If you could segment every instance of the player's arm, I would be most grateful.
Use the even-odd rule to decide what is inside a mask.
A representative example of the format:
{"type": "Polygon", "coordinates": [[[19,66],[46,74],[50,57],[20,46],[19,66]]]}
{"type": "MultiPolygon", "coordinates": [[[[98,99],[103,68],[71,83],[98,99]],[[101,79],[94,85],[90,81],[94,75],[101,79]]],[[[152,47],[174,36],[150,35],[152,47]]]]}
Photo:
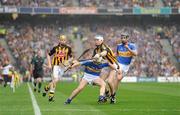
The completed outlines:
{"type": "Polygon", "coordinates": [[[92,62],[92,60],[80,61],[74,60],[73,62],[73,66],[72,64],[71,68],[82,65],[86,66],[87,65],[92,62]]]}
{"type": "Polygon", "coordinates": [[[108,52],[108,49],[106,48],[104,48],[102,52],[98,53],[93,56],[94,59],[98,59],[98,58],[106,56],[108,52]]]}
{"type": "Polygon", "coordinates": [[[13,76],[14,74],[14,72],[15,68],[11,65],[9,65],[9,71],[13,72],[12,73],[13,76]]]}
{"type": "Polygon", "coordinates": [[[75,60],[72,62],[72,66],[69,67],[72,68],[73,68],[81,65],[79,61],[75,60]]]}
{"type": "Polygon", "coordinates": [[[106,63],[103,63],[99,66],[102,68],[106,67],[110,67],[115,70],[117,70],[117,66],[115,64],[111,64],[110,62],[106,63]]]}
{"type": "Polygon", "coordinates": [[[48,53],[47,55],[48,67],[51,68],[52,68],[51,59],[48,53]]]}
{"type": "Polygon", "coordinates": [[[50,67],[46,64],[45,63],[45,57],[43,57],[43,65],[41,65],[45,68],[49,68],[50,67]]]}
{"type": "Polygon", "coordinates": [[[35,58],[32,58],[30,66],[30,74],[32,75],[33,70],[34,66],[33,67],[34,59],[35,58]]]}
{"type": "Polygon", "coordinates": [[[52,68],[51,59],[50,55],[51,57],[55,52],[55,47],[48,53],[47,51],[46,53],[48,65],[49,68],[52,68]]]}
{"type": "Polygon", "coordinates": [[[129,48],[129,47],[126,43],[125,47],[134,55],[132,56],[137,56],[137,49],[136,51],[135,47],[134,45],[133,49],[129,48]]]}
{"type": "Polygon", "coordinates": [[[30,64],[30,73],[32,76],[33,68],[33,64],[30,64]]]}
{"type": "Polygon", "coordinates": [[[110,63],[108,63],[111,68],[117,72],[119,73],[117,74],[121,74],[122,70],[121,72],[121,68],[120,65],[114,64],[116,63],[113,64],[109,62],[110,63]]]}
{"type": "Polygon", "coordinates": [[[46,64],[43,64],[44,69],[45,68],[49,68],[50,67],[46,64]]]}

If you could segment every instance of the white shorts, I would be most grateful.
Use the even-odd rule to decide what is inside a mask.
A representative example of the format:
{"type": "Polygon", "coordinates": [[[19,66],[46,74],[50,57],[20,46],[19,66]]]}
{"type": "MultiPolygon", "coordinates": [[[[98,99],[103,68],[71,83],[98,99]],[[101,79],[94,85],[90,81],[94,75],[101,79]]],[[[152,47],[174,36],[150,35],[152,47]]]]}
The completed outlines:
{"type": "Polygon", "coordinates": [[[129,65],[126,65],[118,63],[122,70],[123,77],[125,75],[126,75],[129,69],[129,65]]]}
{"type": "Polygon", "coordinates": [[[84,73],[83,79],[85,80],[90,84],[92,84],[94,80],[95,80],[100,77],[98,76],[93,75],[86,73],[84,73]]]}
{"type": "Polygon", "coordinates": [[[61,79],[65,69],[63,67],[56,65],[54,65],[53,70],[53,78],[57,79],[61,79]]]}
{"type": "Polygon", "coordinates": [[[129,65],[120,64],[119,62],[120,68],[121,66],[122,72],[123,72],[127,74],[127,73],[129,69],[129,65]]]}

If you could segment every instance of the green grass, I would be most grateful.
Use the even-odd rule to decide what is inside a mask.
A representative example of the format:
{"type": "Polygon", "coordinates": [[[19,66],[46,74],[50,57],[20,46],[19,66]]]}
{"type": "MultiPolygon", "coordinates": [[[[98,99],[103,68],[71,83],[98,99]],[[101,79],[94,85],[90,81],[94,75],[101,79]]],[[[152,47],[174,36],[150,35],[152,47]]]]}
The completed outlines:
{"type": "Polygon", "coordinates": [[[34,114],[31,100],[27,85],[28,84],[22,84],[21,87],[18,88],[14,94],[11,89],[9,88],[11,87],[8,87],[4,88],[4,87],[0,85],[0,115],[32,115],[34,114]]]}
{"type": "MultiPolygon", "coordinates": [[[[84,91],[79,94],[73,101],[70,105],[65,105],[63,104],[66,99],[70,94],[73,89],[79,84],[76,83],[60,83],[57,88],[55,98],[55,102],[49,103],[47,97],[43,98],[40,94],[34,93],[42,114],[43,115],[146,115],[180,115],[180,83],[124,83],[121,85],[117,94],[117,104],[112,105],[108,102],[104,104],[97,104],[98,93],[99,91],[98,87],[94,86],[87,86],[84,91]]],[[[32,115],[34,114],[30,96],[27,85],[23,84],[22,86],[17,89],[15,93],[12,93],[9,88],[0,87],[0,115],[32,115]]]]}

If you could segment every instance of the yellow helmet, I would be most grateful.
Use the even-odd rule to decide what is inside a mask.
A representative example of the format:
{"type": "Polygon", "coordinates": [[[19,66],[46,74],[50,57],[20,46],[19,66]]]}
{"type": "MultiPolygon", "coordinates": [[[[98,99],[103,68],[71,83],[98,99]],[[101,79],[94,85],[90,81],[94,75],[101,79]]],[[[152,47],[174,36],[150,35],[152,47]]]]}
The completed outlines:
{"type": "Polygon", "coordinates": [[[66,36],[64,35],[60,35],[59,38],[61,40],[66,40],[66,36]]]}

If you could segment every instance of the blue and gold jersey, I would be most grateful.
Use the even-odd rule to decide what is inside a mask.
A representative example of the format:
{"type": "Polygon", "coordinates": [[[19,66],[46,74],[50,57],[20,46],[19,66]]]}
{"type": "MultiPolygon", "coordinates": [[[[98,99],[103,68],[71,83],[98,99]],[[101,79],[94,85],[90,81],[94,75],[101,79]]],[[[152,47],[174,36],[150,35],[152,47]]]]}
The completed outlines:
{"type": "Polygon", "coordinates": [[[107,63],[96,63],[92,61],[83,61],[79,63],[84,66],[85,66],[85,68],[84,72],[92,75],[99,76],[100,76],[100,75],[102,68],[107,67],[110,65],[107,63]]]}
{"type": "MultiPolygon", "coordinates": [[[[118,44],[117,49],[117,59],[120,64],[129,65],[130,64],[133,57],[133,54],[129,51],[128,50],[124,45],[125,44],[118,44]]],[[[135,44],[131,43],[128,43],[128,46],[131,50],[136,51],[137,50],[135,44]]]]}

